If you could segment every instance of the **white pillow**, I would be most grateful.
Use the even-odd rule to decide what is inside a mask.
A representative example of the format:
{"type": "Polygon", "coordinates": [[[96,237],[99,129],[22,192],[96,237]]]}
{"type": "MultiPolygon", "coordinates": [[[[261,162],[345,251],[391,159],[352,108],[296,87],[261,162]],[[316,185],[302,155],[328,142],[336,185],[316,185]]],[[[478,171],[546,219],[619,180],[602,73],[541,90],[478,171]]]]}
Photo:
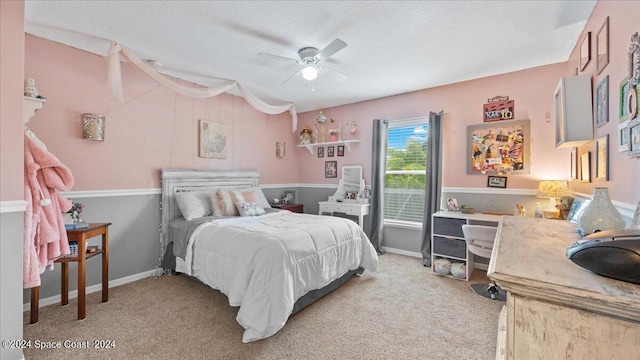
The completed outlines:
{"type": "Polygon", "coordinates": [[[253,202],[239,202],[235,204],[235,205],[237,209],[240,214],[240,216],[256,216],[260,215],[265,214],[265,210],[262,208],[260,204],[253,202]]]}
{"type": "Polygon", "coordinates": [[[187,220],[191,220],[202,217],[212,215],[212,209],[210,199],[210,192],[204,191],[192,191],[190,192],[181,192],[175,193],[175,199],[181,214],[187,220]]]}

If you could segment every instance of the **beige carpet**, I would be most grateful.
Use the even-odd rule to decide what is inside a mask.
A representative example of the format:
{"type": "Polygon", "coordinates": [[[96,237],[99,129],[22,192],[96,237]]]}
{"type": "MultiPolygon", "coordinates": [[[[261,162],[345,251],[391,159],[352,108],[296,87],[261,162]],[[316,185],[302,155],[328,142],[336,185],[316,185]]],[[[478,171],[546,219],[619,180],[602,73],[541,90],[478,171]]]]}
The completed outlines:
{"type": "Polygon", "coordinates": [[[469,288],[469,283],[486,281],[486,273],[476,270],[471,282],[466,282],[432,275],[429,268],[422,267],[419,259],[391,254],[381,255],[379,273],[366,272],[360,277],[355,277],[336,291],[291,317],[283,329],[273,336],[255,343],[243,344],[241,340],[243,330],[235,319],[237,308],[229,307],[226,296],[185,275],[145,279],[111,289],[109,303],[101,303],[100,291],[87,296],[87,319],[76,321],[77,309],[75,299],[67,306],[52,305],[40,309],[39,324],[29,325],[29,312],[24,312],[24,339],[32,341],[32,348],[24,351],[26,359],[309,359],[494,359],[499,309],[505,304],[476,296],[469,288]],[[73,341],[89,341],[89,349],[35,350],[35,340],[56,342],[73,341]],[[94,340],[115,341],[115,349],[93,349],[94,340]]]}

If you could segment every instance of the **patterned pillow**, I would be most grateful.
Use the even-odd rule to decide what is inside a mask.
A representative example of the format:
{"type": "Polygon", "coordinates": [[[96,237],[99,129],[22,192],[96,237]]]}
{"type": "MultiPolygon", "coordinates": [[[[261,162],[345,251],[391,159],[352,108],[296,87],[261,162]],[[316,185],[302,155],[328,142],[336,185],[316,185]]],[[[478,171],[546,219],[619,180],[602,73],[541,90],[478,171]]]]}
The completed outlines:
{"type": "Polygon", "coordinates": [[[245,202],[241,192],[237,191],[233,191],[222,189],[218,189],[211,196],[211,202],[214,216],[239,216],[239,212],[234,204],[238,202],[245,202]]]}
{"type": "Polygon", "coordinates": [[[260,215],[265,214],[265,211],[258,203],[254,202],[238,202],[235,204],[241,216],[256,216],[260,215]]]}

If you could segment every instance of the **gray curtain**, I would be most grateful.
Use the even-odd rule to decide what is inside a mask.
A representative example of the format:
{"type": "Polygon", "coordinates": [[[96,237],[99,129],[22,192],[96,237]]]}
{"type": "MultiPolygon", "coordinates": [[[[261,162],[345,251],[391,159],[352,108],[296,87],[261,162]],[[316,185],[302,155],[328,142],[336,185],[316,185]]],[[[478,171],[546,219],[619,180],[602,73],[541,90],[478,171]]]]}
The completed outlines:
{"type": "Polygon", "coordinates": [[[431,220],[432,214],[439,211],[441,198],[442,178],[442,122],[443,112],[435,113],[429,112],[429,123],[427,149],[424,214],[422,232],[422,246],[421,250],[423,258],[423,266],[431,266],[431,243],[430,238],[432,221],[431,220]]]}
{"type": "Polygon", "coordinates": [[[388,120],[374,119],[373,124],[372,159],[371,190],[370,213],[370,218],[368,235],[374,247],[379,254],[383,254],[381,247],[383,234],[384,216],[383,212],[384,194],[384,189],[386,165],[387,132],[388,128],[388,120]]]}

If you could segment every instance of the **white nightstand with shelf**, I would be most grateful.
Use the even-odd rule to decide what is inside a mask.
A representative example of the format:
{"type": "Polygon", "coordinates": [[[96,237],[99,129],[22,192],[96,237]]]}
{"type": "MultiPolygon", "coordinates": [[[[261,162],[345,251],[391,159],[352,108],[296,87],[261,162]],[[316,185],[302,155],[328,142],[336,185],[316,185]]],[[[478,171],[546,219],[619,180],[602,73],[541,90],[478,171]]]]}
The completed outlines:
{"type": "Polygon", "coordinates": [[[438,275],[435,271],[435,259],[442,258],[464,263],[466,266],[465,278],[458,278],[451,275],[446,276],[461,280],[469,280],[474,268],[474,255],[468,251],[462,230],[462,225],[469,224],[478,225],[493,226],[497,227],[502,216],[497,215],[483,214],[465,214],[458,212],[440,211],[432,215],[432,224],[431,245],[432,253],[431,257],[432,269],[432,273],[438,275]]]}

